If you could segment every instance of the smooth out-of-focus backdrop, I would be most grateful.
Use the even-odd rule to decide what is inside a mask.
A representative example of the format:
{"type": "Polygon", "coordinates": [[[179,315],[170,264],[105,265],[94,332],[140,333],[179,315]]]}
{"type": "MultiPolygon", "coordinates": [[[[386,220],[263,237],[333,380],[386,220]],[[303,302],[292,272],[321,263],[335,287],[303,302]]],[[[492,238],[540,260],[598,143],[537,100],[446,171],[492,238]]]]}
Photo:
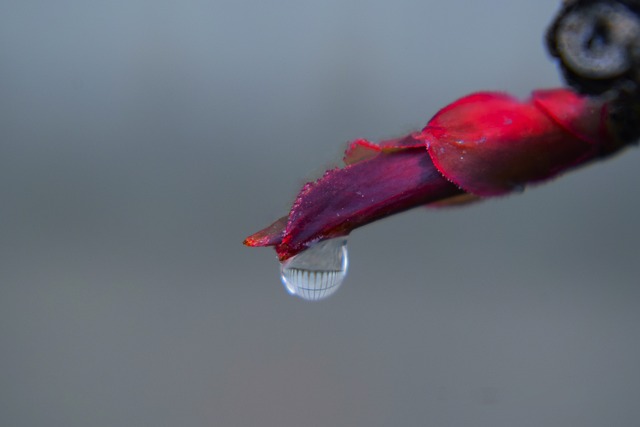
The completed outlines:
{"type": "Polygon", "coordinates": [[[300,186],[340,160],[346,141],[360,137],[380,140],[418,129],[443,105],[475,90],[506,90],[524,98],[532,89],[562,84],[542,45],[543,33],[559,5],[559,1],[497,0],[482,2],[420,0],[330,1],[68,1],[4,0],[0,5],[0,426],[383,426],[398,425],[477,426],[628,426],[640,419],[640,226],[640,153],[637,149],[517,195],[458,210],[416,210],[358,229],[350,238],[351,267],[345,284],[331,299],[313,304],[289,296],[280,283],[274,251],[242,247],[242,239],[285,213],[300,186]]]}

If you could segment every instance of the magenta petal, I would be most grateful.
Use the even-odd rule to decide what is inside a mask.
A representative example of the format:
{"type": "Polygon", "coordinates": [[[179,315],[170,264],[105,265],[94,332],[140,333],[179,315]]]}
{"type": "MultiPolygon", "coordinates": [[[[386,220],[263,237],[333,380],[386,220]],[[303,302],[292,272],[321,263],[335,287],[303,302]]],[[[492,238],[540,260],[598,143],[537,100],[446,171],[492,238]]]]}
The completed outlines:
{"type": "Polygon", "coordinates": [[[438,172],[424,148],[414,148],[387,153],[383,152],[372,158],[349,165],[344,168],[327,171],[318,181],[305,185],[296,200],[289,215],[289,219],[280,243],[275,246],[280,259],[284,260],[304,250],[317,241],[346,235],[355,228],[389,215],[431,202],[463,193],[458,187],[448,181],[438,172]]]}

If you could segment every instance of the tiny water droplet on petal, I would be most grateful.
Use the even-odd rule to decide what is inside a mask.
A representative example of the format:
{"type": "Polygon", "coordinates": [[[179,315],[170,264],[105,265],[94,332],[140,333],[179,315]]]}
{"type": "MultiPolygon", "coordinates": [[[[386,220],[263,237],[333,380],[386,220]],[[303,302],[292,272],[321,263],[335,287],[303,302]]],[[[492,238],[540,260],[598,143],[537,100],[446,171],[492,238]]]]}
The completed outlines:
{"type": "Polygon", "coordinates": [[[288,259],[281,264],[281,279],[288,292],[303,299],[313,301],[324,299],[334,293],[342,283],[346,275],[348,264],[347,240],[342,237],[327,240],[317,243],[308,249],[288,259]]]}

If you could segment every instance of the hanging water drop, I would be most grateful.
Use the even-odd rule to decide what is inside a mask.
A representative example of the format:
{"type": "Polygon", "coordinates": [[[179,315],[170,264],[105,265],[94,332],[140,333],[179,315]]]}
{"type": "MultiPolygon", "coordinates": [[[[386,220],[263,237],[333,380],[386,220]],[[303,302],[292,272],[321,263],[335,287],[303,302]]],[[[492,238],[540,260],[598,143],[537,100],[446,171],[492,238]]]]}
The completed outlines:
{"type": "Polygon", "coordinates": [[[346,275],[348,264],[347,240],[343,237],[321,241],[308,249],[290,258],[281,264],[281,279],[288,292],[303,299],[314,301],[323,299],[334,293],[342,283],[346,275]]]}

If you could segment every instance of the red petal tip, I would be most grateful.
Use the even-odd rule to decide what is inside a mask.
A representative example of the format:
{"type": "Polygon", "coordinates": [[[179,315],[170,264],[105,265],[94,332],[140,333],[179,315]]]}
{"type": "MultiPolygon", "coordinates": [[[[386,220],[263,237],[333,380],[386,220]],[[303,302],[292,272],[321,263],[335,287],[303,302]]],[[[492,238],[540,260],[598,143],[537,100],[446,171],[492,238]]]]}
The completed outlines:
{"type": "Polygon", "coordinates": [[[289,217],[285,216],[279,219],[269,226],[262,230],[257,232],[246,238],[243,242],[244,245],[252,247],[257,247],[272,246],[280,244],[282,241],[283,234],[289,217]]]}

